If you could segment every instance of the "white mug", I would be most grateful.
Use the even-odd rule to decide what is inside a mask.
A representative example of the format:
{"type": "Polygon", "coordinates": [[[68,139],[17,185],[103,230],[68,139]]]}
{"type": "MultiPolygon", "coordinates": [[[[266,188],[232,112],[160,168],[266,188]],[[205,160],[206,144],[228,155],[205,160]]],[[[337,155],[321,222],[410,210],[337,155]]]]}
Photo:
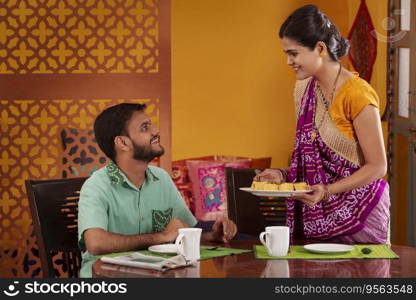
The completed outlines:
{"type": "Polygon", "coordinates": [[[201,228],[179,228],[179,234],[176,239],[175,244],[177,248],[178,253],[184,256],[186,260],[192,261],[196,261],[200,259],[200,242],[202,230],[201,228]]]}
{"type": "Polygon", "coordinates": [[[266,227],[265,232],[262,232],[259,237],[261,242],[265,247],[267,251],[270,256],[283,256],[287,255],[289,247],[289,227],[285,226],[269,226],[271,227],[266,227]]]}

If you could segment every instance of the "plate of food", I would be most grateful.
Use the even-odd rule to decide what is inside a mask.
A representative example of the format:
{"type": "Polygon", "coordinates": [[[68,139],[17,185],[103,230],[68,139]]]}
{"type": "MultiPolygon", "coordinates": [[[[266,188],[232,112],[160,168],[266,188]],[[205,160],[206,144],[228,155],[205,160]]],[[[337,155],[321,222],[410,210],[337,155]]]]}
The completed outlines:
{"type": "Polygon", "coordinates": [[[321,244],[317,243],[319,244],[309,244],[304,246],[304,250],[305,249],[313,253],[326,254],[335,254],[346,253],[351,251],[355,248],[354,247],[350,245],[340,244],[327,244],[323,243],[321,244]]]}
{"type": "Polygon", "coordinates": [[[241,187],[240,190],[251,193],[256,196],[269,197],[289,197],[293,196],[297,194],[302,194],[312,192],[306,182],[292,183],[283,183],[279,184],[266,182],[258,182],[254,181],[250,187],[241,187]]]}

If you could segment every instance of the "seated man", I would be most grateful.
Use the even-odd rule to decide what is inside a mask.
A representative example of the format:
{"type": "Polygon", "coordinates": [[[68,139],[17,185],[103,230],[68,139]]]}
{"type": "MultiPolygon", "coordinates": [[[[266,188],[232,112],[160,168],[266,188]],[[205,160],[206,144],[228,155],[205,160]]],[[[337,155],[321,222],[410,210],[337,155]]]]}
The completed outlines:
{"type": "MultiPolygon", "coordinates": [[[[91,277],[91,267],[95,259],[91,256],[110,253],[144,249],[152,245],[173,242],[177,238],[179,228],[196,226],[197,221],[188,209],[167,172],[160,168],[147,165],[151,160],[162,155],[165,151],[159,143],[159,130],[153,126],[148,116],[144,113],[145,105],[124,103],[106,109],[96,118],[94,126],[95,134],[98,145],[111,161],[108,165],[94,173],[84,184],[80,193],[78,223],[78,237],[80,249],[84,250],[81,272],[81,277],[91,277]]],[[[237,229],[234,223],[226,218],[214,222],[210,231],[202,234],[202,241],[208,241],[227,242],[235,236],[237,229]]]]}

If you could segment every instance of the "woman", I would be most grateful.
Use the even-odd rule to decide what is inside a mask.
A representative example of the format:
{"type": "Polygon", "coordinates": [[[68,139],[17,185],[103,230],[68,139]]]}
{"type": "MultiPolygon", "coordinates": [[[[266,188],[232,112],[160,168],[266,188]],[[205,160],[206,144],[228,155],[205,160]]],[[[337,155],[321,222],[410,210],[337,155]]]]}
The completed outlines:
{"type": "Polygon", "coordinates": [[[348,243],[388,243],[389,227],[389,185],[381,178],[385,175],[387,166],[379,112],[379,100],[376,93],[367,82],[342,67],[339,59],[347,53],[349,46],[348,41],[342,37],[334,24],[315,5],[308,5],[295,10],[281,26],[279,35],[282,40],[284,50],[288,57],[287,63],[296,71],[295,101],[297,114],[297,125],[295,143],[290,169],[265,170],[254,178],[258,181],[289,182],[308,182],[312,193],[299,195],[287,201],[287,222],[293,238],[294,227],[299,228],[304,237],[348,243]]]}

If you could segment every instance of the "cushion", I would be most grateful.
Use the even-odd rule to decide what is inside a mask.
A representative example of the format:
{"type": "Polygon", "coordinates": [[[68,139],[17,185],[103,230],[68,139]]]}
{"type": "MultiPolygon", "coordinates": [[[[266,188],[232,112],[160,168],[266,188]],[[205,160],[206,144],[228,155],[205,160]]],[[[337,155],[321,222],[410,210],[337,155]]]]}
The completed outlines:
{"type": "Polygon", "coordinates": [[[258,168],[262,169],[269,168],[271,164],[271,157],[257,158],[246,158],[242,157],[230,156],[210,155],[212,156],[206,156],[195,158],[189,159],[177,160],[172,162],[172,178],[176,186],[183,198],[188,207],[194,215],[196,215],[195,206],[192,183],[191,182],[187,165],[186,161],[205,161],[226,163],[226,167],[247,168],[258,168]],[[247,165],[251,160],[251,164],[249,166],[247,165]]]}
{"type": "Polygon", "coordinates": [[[195,211],[193,197],[192,188],[189,177],[188,173],[188,169],[186,165],[186,160],[181,160],[179,161],[172,161],[172,179],[176,186],[178,190],[191,212],[195,215],[195,211]]]}
{"type": "Polygon", "coordinates": [[[227,205],[227,197],[225,171],[225,167],[240,168],[249,168],[251,164],[251,159],[246,159],[236,160],[238,159],[229,162],[223,161],[186,160],[186,164],[188,169],[190,181],[192,186],[192,190],[194,203],[194,213],[197,219],[201,221],[206,221],[215,220],[219,217],[228,216],[227,205]]]}

